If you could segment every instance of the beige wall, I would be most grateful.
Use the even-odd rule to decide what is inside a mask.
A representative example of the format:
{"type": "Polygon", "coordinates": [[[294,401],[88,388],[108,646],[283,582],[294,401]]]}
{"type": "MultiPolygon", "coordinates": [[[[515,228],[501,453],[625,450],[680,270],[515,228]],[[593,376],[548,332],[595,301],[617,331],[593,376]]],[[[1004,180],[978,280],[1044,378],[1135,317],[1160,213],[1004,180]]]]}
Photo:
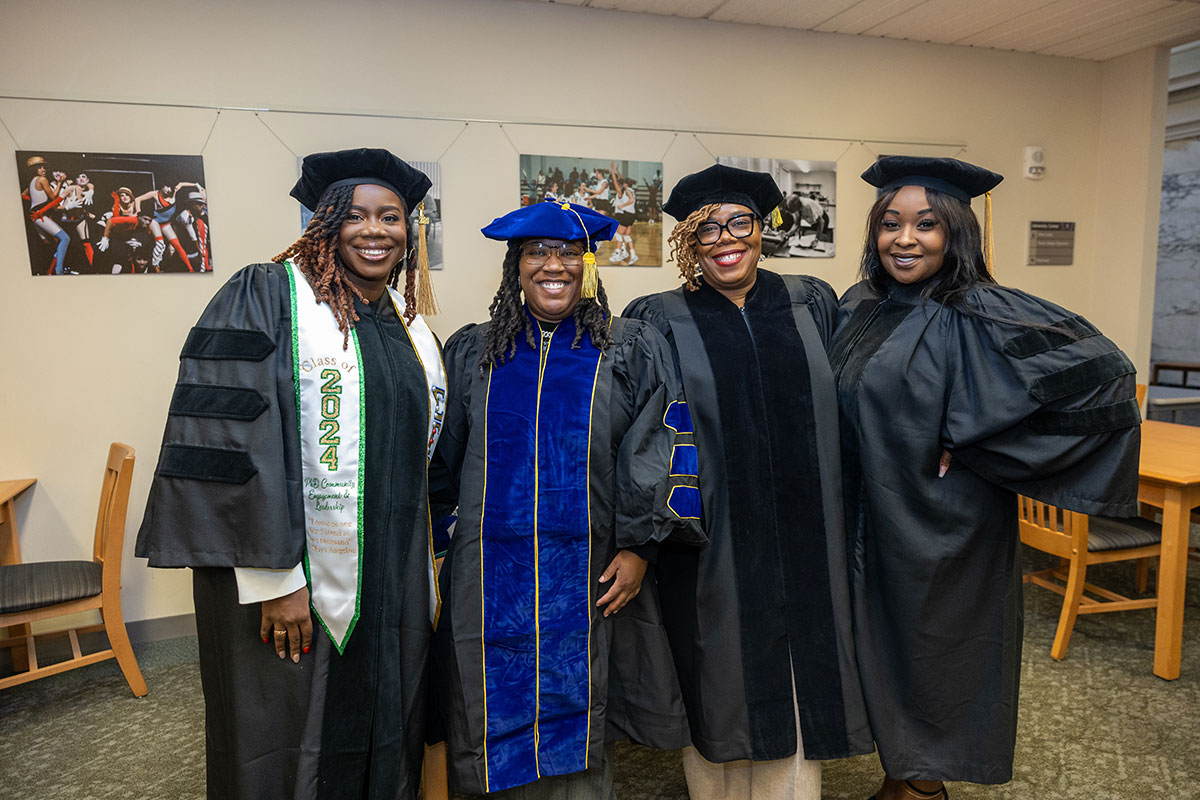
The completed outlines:
{"type": "MultiPolygon", "coordinates": [[[[442,0],[438,2],[161,2],[4,4],[0,40],[0,94],[508,120],[510,124],[472,123],[443,158],[447,269],[435,278],[445,314],[431,322],[441,336],[485,315],[503,248],[476,231],[516,202],[516,151],[663,161],[667,184],[712,162],[709,153],[838,161],[837,259],[776,261],[774,268],[816,273],[842,291],[854,281],[861,223],[873,192],[856,177],[880,152],[961,156],[1011,176],[995,194],[1000,279],[1079,310],[1107,330],[1146,368],[1160,153],[1165,60],[1150,50],[1107,65],[1010,53],[612,13],[551,4],[442,0]],[[1080,224],[1074,267],[1024,268],[1025,234],[1030,219],[1073,220],[1080,224]],[[1038,183],[1018,177],[1025,145],[1045,147],[1048,175],[1038,183]],[[675,128],[830,137],[833,141],[680,133],[675,128]],[[521,125],[536,122],[616,124],[665,130],[615,130],[521,125]],[[860,139],[962,143],[959,148],[853,142],[860,139]],[[753,75],[741,96],[727,90],[733,75],[753,75]]],[[[140,524],[182,339],[216,287],[243,263],[269,259],[297,236],[297,208],[285,195],[296,176],[295,154],[351,146],[385,146],[410,159],[437,160],[463,128],[462,123],[263,113],[267,127],[251,112],[226,110],[204,150],[217,274],[212,276],[32,278],[29,273],[13,157],[0,157],[0,259],[0,329],[7,368],[0,392],[0,477],[37,476],[40,483],[18,504],[26,560],[84,555],[90,539],[102,456],[109,440],[127,440],[139,453],[128,525],[131,538],[140,524]]],[[[212,128],[214,111],[0,100],[0,114],[21,149],[196,154],[212,128]]],[[[149,570],[130,556],[126,563],[125,615],[135,621],[190,611],[187,573],[149,570]]],[[[604,270],[602,276],[618,310],[632,297],[676,284],[670,268],[604,270]]]]}

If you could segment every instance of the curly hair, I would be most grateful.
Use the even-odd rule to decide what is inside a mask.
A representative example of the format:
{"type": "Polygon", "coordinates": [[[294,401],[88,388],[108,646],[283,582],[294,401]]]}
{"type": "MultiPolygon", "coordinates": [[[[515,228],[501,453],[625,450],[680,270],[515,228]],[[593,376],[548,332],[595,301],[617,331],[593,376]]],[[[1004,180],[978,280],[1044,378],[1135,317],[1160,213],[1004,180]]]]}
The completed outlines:
{"type": "MultiPolygon", "coordinates": [[[[978,284],[997,285],[996,279],[989,273],[982,251],[982,236],[979,222],[969,204],[937,190],[925,188],[928,205],[937,219],[944,226],[946,242],[942,266],[926,291],[926,296],[934,301],[966,310],[965,297],[967,290],[978,284]]],[[[860,265],[860,275],[877,293],[885,294],[891,279],[882,265],[878,248],[879,232],[885,213],[899,191],[898,187],[882,194],[869,211],[862,257],[860,265]]]]}
{"type": "Polygon", "coordinates": [[[699,290],[701,281],[696,248],[695,232],[698,226],[707,220],[709,215],[720,208],[719,203],[711,203],[702,206],[675,225],[669,236],[668,242],[671,248],[669,259],[677,263],[680,275],[684,280],[684,287],[689,291],[699,290]]]}
{"type": "MultiPolygon", "coordinates": [[[[278,263],[295,258],[296,265],[310,282],[316,299],[329,305],[344,336],[344,349],[348,349],[349,333],[359,318],[353,304],[354,298],[367,302],[359,289],[346,276],[346,268],[338,252],[340,230],[351,209],[355,186],[349,185],[327,189],[321,196],[317,209],[300,238],[272,260],[278,263]]],[[[405,285],[403,294],[406,306],[404,316],[406,323],[411,323],[416,315],[416,259],[411,257],[411,250],[397,263],[387,278],[387,285],[397,288],[400,273],[405,271],[405,285]]],[[[404,213],[406,241],[411,240],[409,219],[404,213]]]]}
{"type": "MultiPolygon", "coordinates": [[[[539,348],[539,337],[535,333],[535,326],[526,312],[521,294],[520,277],[521,248],[525,240],[509,241],[503,264],[501,283],[489,308],[490,323],[486,333],[485,346],[478,363],[482,372],[490,366],[502,366],[516,355],[518,333],[524,332],[527,344],[534,350],[539,348]]],[[[589,333],[593,344],[602,351],[611,346],[610,322],[611,316],[604,287],[597,276],[597,295],[595,299],[581,298],[572,312],[576,327],[572,348],[577,349],[584,333],[589,333]]]]}

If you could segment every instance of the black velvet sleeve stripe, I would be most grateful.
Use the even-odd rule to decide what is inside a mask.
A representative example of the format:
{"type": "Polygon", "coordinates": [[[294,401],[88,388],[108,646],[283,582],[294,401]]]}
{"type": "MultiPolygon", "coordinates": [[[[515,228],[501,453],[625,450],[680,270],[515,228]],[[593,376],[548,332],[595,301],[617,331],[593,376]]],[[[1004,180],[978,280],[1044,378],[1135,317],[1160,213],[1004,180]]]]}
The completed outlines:
{"type": "Polygon", "coordinates": [[[262,361],[275,349],[275,344],[271,337],[261,331],[224,328],[208,328],[197,326],[192,328],[181,352],[181,358],[262,361]]]}
{"type": "Polygon", "coordinates": [[[1048,327],[1030,330],[1007,341],[1003,349],[1006,354],[1019,359],[1031,357],[1086,338],[1099,335],[1099,331],[1083,317],[1079,315],[1057,321],[1048,327]]]}
{"type": "Polygon", "coordinates": [[[186,445],[165,444],[163,448],[157,474],[163,476],[233,484],[244,484],[258,472],[246,451],[186,445]]]}
{"type": "Polygon", "coordinates": [[[1025,421],[1026,426],[1039,434],[1060,435],[1082,435],[1124,429],[1140,425],[1141,418],[1136,400],[1130,399],[1107,405],[1066,411],[1043,410],[1034,414],[1025,421]]]}
{"type": "Polygon", "coordinates": [[[1034,382],[1029,393],[1040,402],[1045,403],[1060,399],[1125,375],[1132,374],[1136,371],[1129,359],[1120,351],[1113,351],[1061,370],[1045,375],[1034,382]]]}
{"type": "Polygon", "coordinates": [[[247,421],[254,420],[268,408],[268,403],[261,393],[253,389],[247,388],[194,384],[177,384],[168,413],[173,415],[247,421]]]}

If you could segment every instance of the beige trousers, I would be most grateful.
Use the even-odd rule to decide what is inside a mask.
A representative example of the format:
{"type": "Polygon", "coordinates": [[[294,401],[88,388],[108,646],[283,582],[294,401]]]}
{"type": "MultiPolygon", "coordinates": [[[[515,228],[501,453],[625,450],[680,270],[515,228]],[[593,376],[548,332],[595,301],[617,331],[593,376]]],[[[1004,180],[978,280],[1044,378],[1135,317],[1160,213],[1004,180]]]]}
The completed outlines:
{"type": "Polygon", "coordinates": [[[684,772],[691,800],[821,800],[821,762],[803,759],[802,747],[790,758],[767,761],[741,760],[719,764],[710,762],[698,753],[693,746],[682,750],[684,772]]]}

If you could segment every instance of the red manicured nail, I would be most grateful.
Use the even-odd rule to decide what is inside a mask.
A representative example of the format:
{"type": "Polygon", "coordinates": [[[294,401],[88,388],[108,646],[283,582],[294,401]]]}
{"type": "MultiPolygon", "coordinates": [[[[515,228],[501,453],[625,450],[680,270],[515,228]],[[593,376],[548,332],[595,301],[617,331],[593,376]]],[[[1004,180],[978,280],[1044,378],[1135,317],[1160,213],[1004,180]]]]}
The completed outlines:
{"type": "Polygon", "coordinates": [[[263,637],[262,640],[263,643],[268,643],[269,641],[270,640],[266,637],[263,637]]]}
{"type": "Polygon", "coordinates": [[[303,653],[308,654],[311,648],[310,646],[309,646],[304,646],[303,649],[303,653]]]}

